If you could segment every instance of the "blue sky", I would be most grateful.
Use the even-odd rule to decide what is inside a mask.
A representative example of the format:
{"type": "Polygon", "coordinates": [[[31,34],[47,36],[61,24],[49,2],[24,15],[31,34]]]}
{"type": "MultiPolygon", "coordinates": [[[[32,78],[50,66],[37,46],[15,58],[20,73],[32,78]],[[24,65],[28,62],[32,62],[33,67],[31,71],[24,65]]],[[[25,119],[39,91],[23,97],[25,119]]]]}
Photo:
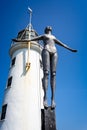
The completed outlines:
{"type": "MultiPolygon", "coordinates": [[[[13,0],[15,1],[9,0],[2,0],[4,1],[0,1],[0,61],[1,59],[0,66],[0,111],[2,104],[4,91],[6,82],[8,75],[10,62],[10,58],[8,52],[10,47],[11,41],[11,39],[16,37],[18,32],[27,26],[29,19],[29,14],[28,16],[27,9],[29,5],[31,7],[33,11],[33,15],[32,20],[33,27],[38,33],[39,34],[43,34],[44,32],[44,28],[48,25],[52,26],[53,30],[53,33],[57,38],[71,47],[77,49],[78,51],[77,53],[73,53],[61,47],[57,46],[59,58],[58,59],[57,71],[56,84],[56,117],[57,129],[62,130],[87,130],[87,64],[86,59],[87,53],[86,49],[87,45],[87,12],[87,4],[86,0],[54,0],[56,1],[50,0],[13,0]]],[[[50,90],[49,88],[48,96],[50,97],[50,90]]]]}

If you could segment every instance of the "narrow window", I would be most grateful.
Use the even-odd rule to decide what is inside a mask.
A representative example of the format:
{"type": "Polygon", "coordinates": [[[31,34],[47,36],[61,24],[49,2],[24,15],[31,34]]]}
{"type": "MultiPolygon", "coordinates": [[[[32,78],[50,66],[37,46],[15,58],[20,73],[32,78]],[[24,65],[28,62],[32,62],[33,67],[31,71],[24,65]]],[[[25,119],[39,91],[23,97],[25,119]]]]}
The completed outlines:
{"type": "Polygon", "coordinates": [[[12,81],[12,77],[13,76],[9,77],[7,85],[7,87],[11,86],[12,81]]]}
{"type": "Polygon", "coordinates": [[[16,58],[15,56],[12,60],[11,66],[15,65],[15,62],[16,58]]]}
{"type": "Polygon", "coordinates": [[[7,104],[6,104],[2,106],[2,109],[1,120],[5,119],[7,107],[7,104]]]}
{"type": "Polygon", "coordinates": [[[43,65],[41,59],[40,62],[40,67],[43,68],[43,65]]]}

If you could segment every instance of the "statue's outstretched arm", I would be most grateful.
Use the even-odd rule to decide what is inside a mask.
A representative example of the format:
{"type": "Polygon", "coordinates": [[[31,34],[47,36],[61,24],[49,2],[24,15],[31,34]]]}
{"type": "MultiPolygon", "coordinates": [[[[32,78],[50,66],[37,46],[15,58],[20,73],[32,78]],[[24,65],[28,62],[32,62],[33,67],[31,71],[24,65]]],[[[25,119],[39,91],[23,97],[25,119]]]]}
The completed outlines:
{"type": "Polygon", "coordinates": [[[41,40],[43,39],[43,35],[39,35],[41,36],[38,36],[30,40],[28,39],[11,39],[15,42],[28,42],[32,41],[41,40]]]}
{"type": "Polygon", "coordinates": [[[77,50],[71,48],[65,44],[60,41],[56,39],[54,39],[55,43],[69,50],[73,52],[77,52],[77,50]]]}
{"type": "Polygon", "coordinates": [[[43,40],[43,35],[39,35],[41,36],[38,36],[34,38],[29,40],[30,41],[32,41],[43,40]]]}

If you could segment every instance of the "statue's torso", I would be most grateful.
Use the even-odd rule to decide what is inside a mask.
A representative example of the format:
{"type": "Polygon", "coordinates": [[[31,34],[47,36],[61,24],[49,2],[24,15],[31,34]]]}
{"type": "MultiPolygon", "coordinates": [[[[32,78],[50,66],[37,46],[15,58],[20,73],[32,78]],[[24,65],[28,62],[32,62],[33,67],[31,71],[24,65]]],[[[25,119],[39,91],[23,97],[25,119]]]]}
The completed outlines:
{"type": "Polygon", "coordinates": [[[44,34],[44,39],[43,37],[44,45],[44,49],[47,49],[49,52],[54,53],[57,51],[55,45],[55,41],[54,40],[55,38],[56,37],[50,34],[44,34]]]}

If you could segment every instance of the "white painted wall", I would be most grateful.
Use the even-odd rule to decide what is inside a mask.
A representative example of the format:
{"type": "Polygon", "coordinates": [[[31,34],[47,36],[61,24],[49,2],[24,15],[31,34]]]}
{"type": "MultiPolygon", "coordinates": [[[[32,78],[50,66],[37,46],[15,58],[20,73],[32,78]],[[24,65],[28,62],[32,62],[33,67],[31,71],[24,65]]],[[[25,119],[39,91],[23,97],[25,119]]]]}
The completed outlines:
{"type": "Polygon", "coordinates": [[[3,104],[7,104],[6,118],[2,121],[0,121],[0,130],[41,130],[41,108],[43,108],[43,92],[42,85],[43,71],[40,67],[41,51],[41,46],[35,42],[32,42],[31,44],[30,55],[29,59],[31,64],[31,66],[27,73],[26,74],[25,67],[27,60],[28,49],[27,48],[27,43],[16,43],[11,47],[10,52],[11,58],[16,57],[16,61],[14,66],[10,68],[9,74],[8,77],[13,76],[12,83],[10,88],[6,88],[5,93],[4,100],[3,104]]]}

